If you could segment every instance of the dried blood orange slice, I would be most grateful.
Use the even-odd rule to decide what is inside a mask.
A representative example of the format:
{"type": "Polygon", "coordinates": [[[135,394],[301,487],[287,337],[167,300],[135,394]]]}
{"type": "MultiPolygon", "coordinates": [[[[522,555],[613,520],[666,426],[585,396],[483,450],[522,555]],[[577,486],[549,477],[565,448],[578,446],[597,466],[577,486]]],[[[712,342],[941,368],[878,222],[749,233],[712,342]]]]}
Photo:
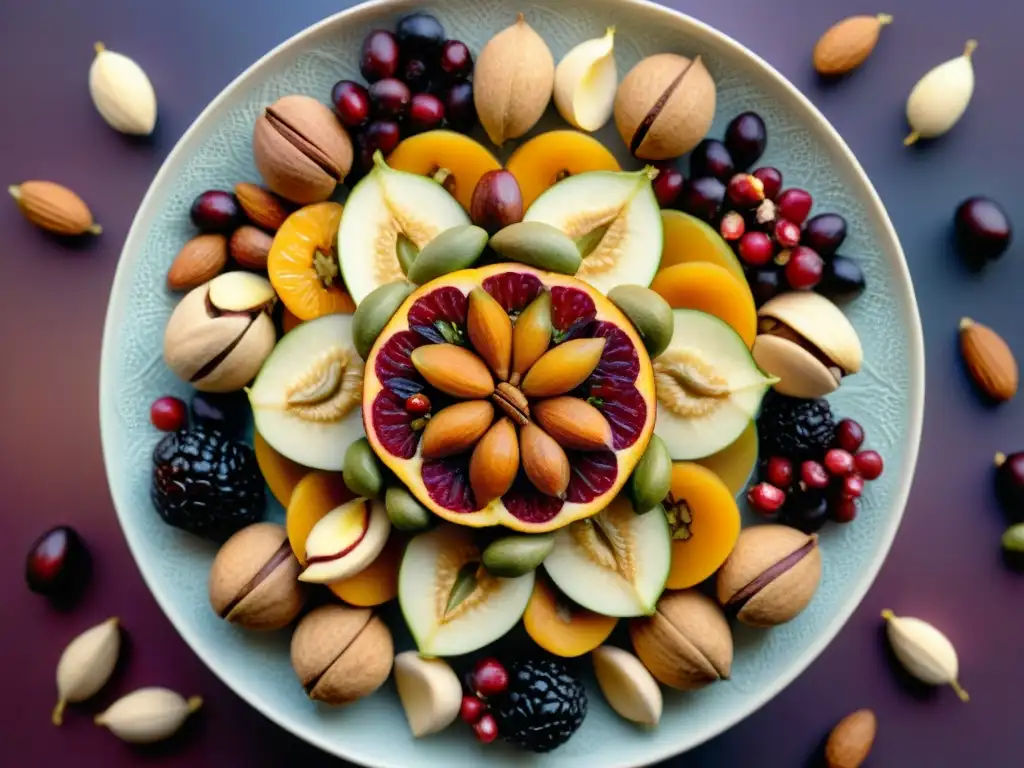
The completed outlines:
{"type": "Polygon", "coordinates": [[[368,440],[381,459],[424,505],[446,520],[471,527],[502,525],[525,532],[551,531],[606,508],[623,486],[649,443],[657,411],[652,366],[641,340],[626,317],[596,290],[575,278],[547,273],[520,265],[501,264],[456,272],[423,285],[406,300],[378,338],[368,358],[364,380],[363,414],[368,440]]]}

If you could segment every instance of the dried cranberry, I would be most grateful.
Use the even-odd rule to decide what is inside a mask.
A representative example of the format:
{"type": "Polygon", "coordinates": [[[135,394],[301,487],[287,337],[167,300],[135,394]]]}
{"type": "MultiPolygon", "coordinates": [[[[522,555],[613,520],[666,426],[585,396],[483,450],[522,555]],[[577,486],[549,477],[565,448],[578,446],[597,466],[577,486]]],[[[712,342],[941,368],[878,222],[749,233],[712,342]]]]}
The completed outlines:
{"type": "Polygon", "coordinates": [[[883,473],[884,467],[884,463],[881,455],[876,451],[872,450],[868,450],[857,453],[854,457],[854,465],[856,470],[865,480],[872,481],[878,478],[883,473]]]}
{"type": "Polygon", "coordinates": [[[187,425],[188,417],[188,408],[184,401],[175,397],[165,396],[159,398],[153,402],[150,408],[150,419],[154,427],[161,431],[168,432],[176,432],[182,429],[187,425]]]}
{"type": "Polygon", "coordinates": [[[783,190],[776,200],[777,209],[780,217],[799,225],[807,219],[813,205],[813,199],[807,191],[797,188],[783,190]]]}

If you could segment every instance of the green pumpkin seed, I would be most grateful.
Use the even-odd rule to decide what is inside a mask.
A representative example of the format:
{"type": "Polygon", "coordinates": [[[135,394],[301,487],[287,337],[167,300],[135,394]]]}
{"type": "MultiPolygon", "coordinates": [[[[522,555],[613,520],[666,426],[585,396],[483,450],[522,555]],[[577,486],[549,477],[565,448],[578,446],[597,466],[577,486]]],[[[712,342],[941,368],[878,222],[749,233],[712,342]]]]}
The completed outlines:
{"type": "Polygon", "coordinates": [[[378,497],[383,490],[384,476],[382,467],[367,439],[361,438],[351,444],[347,450],[343,460],[343,480],[345,484],[351,491],[359,496],[371,498],[378,497]]]}
{"type": "Polygon", "coordinates": [[[1024,554],[1024,523],[1018,523],[1008,528],[1002,536],[1002,545],[1003,549],[1010,553],[1024,554]]]}
{"type": "Polygon", "coordinates": [[[475,592],[478,585],[476,575],[480,565],[475,562],[469,562],[461,568],[453,584],[446,607],[446,614],[450,613],[475,592]]]}
{"type": "Polygon", "coordinates": [[[378,287],[368,294],[358,306],[353,316],[352,329],[353,341],[357,351],[364,360],[368,359],[371,350],[377,338],[405,300],[415,289],[414,285],[405,281],[396,281],[378,287]]]}
{"type": "Polygon", "coordinates": [[[527,221],[510,225],[497,233],[490,240],[491,248],[505,258],[547,271],[573,275],[579,270],[582,260],[576,243],[562,231],[546,223],[535,221],[527,221]]]}
{"type": "Polygon", "coordinates": [[[672,308],[661,296],[648,288],[637,285],[620,285],[607,292],[607,298],[619,308],[633,324],[640,336],[650,356],[655,357],[663,353],[671,343],[674,329],[674,318],[672,308]]]}
{"type": "Polygon", "coordinates": [[[470,267],[477,261],[487,244],[487,231],[473,225],[460,225],[443,231],[427,244],[416,257],[408,272],[409,281],[420,285],[450,273],[470,267]]]}
{"type": "Polygon", "coordinates": [[[634,509],[639,514],[644,514],[652,510],[666,498],[671,488],[672,470],[672,461],[664,441],[656,435],[652,435],[650,442],[644,454],[638,463],[629,481],[629,490],[634,509]]]}
{"type": "Polygon", "coordinates": [[[433,514],[426,508],[405,488],[401,486],[390,486],[385,493],[385,505],[387,514],[393,526],[401,531],[412,532],[420,531],[428,528],[433,520],[433,514]]]}
{"type": "Polygon", "coordinates": [[[540,534],[536,535],[515,535],[497,539],[485,548],[482,555],[482,561],[485,568],[494,576],[509,578],[520,577],[537,569],[554,548],[554,536],[550,534],[540,534]]]}
{"type": "Polygon", "coordinates": [[[408,275],[419,253],[418,247],[408,238],[404,234],[399,234],[397,238],[396,247],[396,254],[404,275],[408,275]]]}

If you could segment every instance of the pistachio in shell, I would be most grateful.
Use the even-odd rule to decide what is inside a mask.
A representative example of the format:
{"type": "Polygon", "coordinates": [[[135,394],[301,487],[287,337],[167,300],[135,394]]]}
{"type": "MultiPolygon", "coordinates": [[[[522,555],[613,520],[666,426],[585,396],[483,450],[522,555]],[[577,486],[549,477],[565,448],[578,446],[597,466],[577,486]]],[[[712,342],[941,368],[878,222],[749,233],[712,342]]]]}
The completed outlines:
{"type": "Polygon", "coordinates": [[[711,126],[716,110],[716,86],[701,57],[689,58],[671,53],[661,53],[642,59],[620,83],[615,99],[614,116],[619,133],[633,155],[642,159],[656,161],[679,157],[692,149],[704,138],[711,126]]]}
{"type": "Polygon", "coordinates": [[[347,450],[343,459],[343,480],[348,489],[358,496],[370,498],[378,498],[384,489],[384,472],[380,462],[366,438],[361,438],[352,443],[347,450]]]}
{"type": "Polygon", "coordinates": [[[644,665],[659,682],[674,689],[687,691],[700,689],[718,680],[729,679],[733,657],[733,640],[727,619],[721,608],[711,599],[696,590],[689,589],[680,591],[666,591],[659,600],[652,616],[632,619],[630,623],[629,632],[636,653],[644,665]]]}
{"type": "Polygon", "coordinates": [[[409,532],[417,532],[429,527],[434,517],[406,488],[396,485],[389,487],[385,494],[385,508],[392,525],[400,531],[409,532]]]}
{"type": "Polygon", "coordinates": [[[671,342],[674,329],[674,319],[672,308],[664,298],[648,288],[638,285],[620,285],[607,292],[607,298],[625,314],[637,330],[649,354],[653,358],[662,354],[668,347],[671,342]]]}
{"type": "Polygon", "coordinates": [[[668,495],[671,488],[672,468],[672,460],[667,447],[663,440],[653,433],[648,446],[629,479],[629,495],[635,511],[639,514],[645,514],[659,505],[668,495]]]}
{"type": "Polygon", "coordinates": [[[538,534],[534,535],[513,535],[497,539],[490,543],[483,551],[481,559],[483,565],[491,575],[506,578],[516,578],[536,570],[553,550],[555,543],[554,534],[538,534]]]}
{"type": "Polygon", "coordinates": [[[529,131],[542,117],[551,99],[554,85],[555,63],[553,55],[542,37],[527,23],[523,14],[519,13],[516,22],[491,38],[480,53],[474,69],[473,93],[476,112],[491,141],[500,148],[506,140],[521,137],[529,131]]]}
{"type": "Polygon", "coordinates": [[[753,356],[759,367],[780,380],[773,386],[780,394],[804,398],[818,398],[835,391],[844,377],[859,372],[863,359],[863,350],[859,337],[849,320],[834,303],[817,293],[806,291],[784,293],[768,302],[759,309],[759,332],[752,349],[753,356]]]}
{"type": "Polygon", "coordinates": [[[450,273],[470,267],[477,261],[487,244],[489,234],[483,229],[474,225],[460,225],[443,231],[427,244],[418,254],[408,270],[408,277],[411,282],[420,285],[450,273]]]}
{"type": "Polygon", "coordinates": [[[364,360],[368,359],[373,346],[382,331],[408,296],[415,290],[415,286],[406,281],[395,281],[378,287],[368,294],[358,306],[353,316],[352,332],[354,345],[357,351],[364,360]]]}
{"type": "Polygon", "coordinates": [[[809,535],[790,527],[777,524],[767,524],[747,528],[742,531],[731,554],[718,572],[716,590],[718,601],[742,622],[755,627],[772,627],[792,620],[807,607],[817,590],[821,578],[822,562],[817,534],[809,535]]]}
{"type": "Polygon", "coordinates": [[[294,620],[304,605],[307,597],[306,586],[297,580],[301,568],[293,553],[284,527],[270,523],[255,523],[237,532],[222,545],[211,566],[208,585],[210,603],[216,614],[227,621],[252,630],[273,630],[282,628],[294,620]]]}
{"type": "Polygon", "coordinates": [[[528,221],[514,224],[504,228],[493,236],[490,241],[490,247],[504,258],[547,271],[573,275],[579,270],[582,260],[580,252],[575,242],[561,230],[551,225],[537,221],[528,221]]]}
{"type": "Polygon", "coordinates": [[[392,669],[394,658],[393,638],[385,623],[368,609],[332,604],[316,608],[305,615],[296,628],[291,641],[291,658],[293,669],[310,698],[331,705],[348,704],[371,694],[385,683],[392,669]]]}

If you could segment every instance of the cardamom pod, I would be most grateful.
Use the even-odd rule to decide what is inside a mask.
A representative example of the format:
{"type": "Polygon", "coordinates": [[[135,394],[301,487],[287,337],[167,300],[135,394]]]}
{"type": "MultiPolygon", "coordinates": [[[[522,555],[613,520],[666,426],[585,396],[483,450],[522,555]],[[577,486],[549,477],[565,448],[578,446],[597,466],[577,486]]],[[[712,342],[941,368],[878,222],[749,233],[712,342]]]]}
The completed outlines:
{"type": "Polygon", "coordinates": [[[97,693],[109,679],[115,666],[120,650],[119,618],[114,617],[85,631],[70,642],[63,652],[57,665],[56,678],[58,693],[58,701],[53,711],[52,720],[55,725],[61,725],[66,704],[84,701],[97,693]]]}
{"type": "Polygon", "coordinates": [[[884,610],[881,616],[888,622],[887,635],[898,660],[911,675],[925,683],[933,685],[950,685],[962,701],[967,702],[970,698],[957,680],[959,668],[956,650],[947,637],[935,627],[917,618],[896,616],[891,610],[884,610]]]}
{"type": "Polygon", "coordinates": [[[186,699],[175,691],[160,687],[149,687],[136,690],[122,697],[94,719],[96,725],[107,728],[125,742],[140,744],[151,743],[168,738],[180,728],[190,714],[198,710],[202,703],[201,697],[196,696],[186,699]]]}

